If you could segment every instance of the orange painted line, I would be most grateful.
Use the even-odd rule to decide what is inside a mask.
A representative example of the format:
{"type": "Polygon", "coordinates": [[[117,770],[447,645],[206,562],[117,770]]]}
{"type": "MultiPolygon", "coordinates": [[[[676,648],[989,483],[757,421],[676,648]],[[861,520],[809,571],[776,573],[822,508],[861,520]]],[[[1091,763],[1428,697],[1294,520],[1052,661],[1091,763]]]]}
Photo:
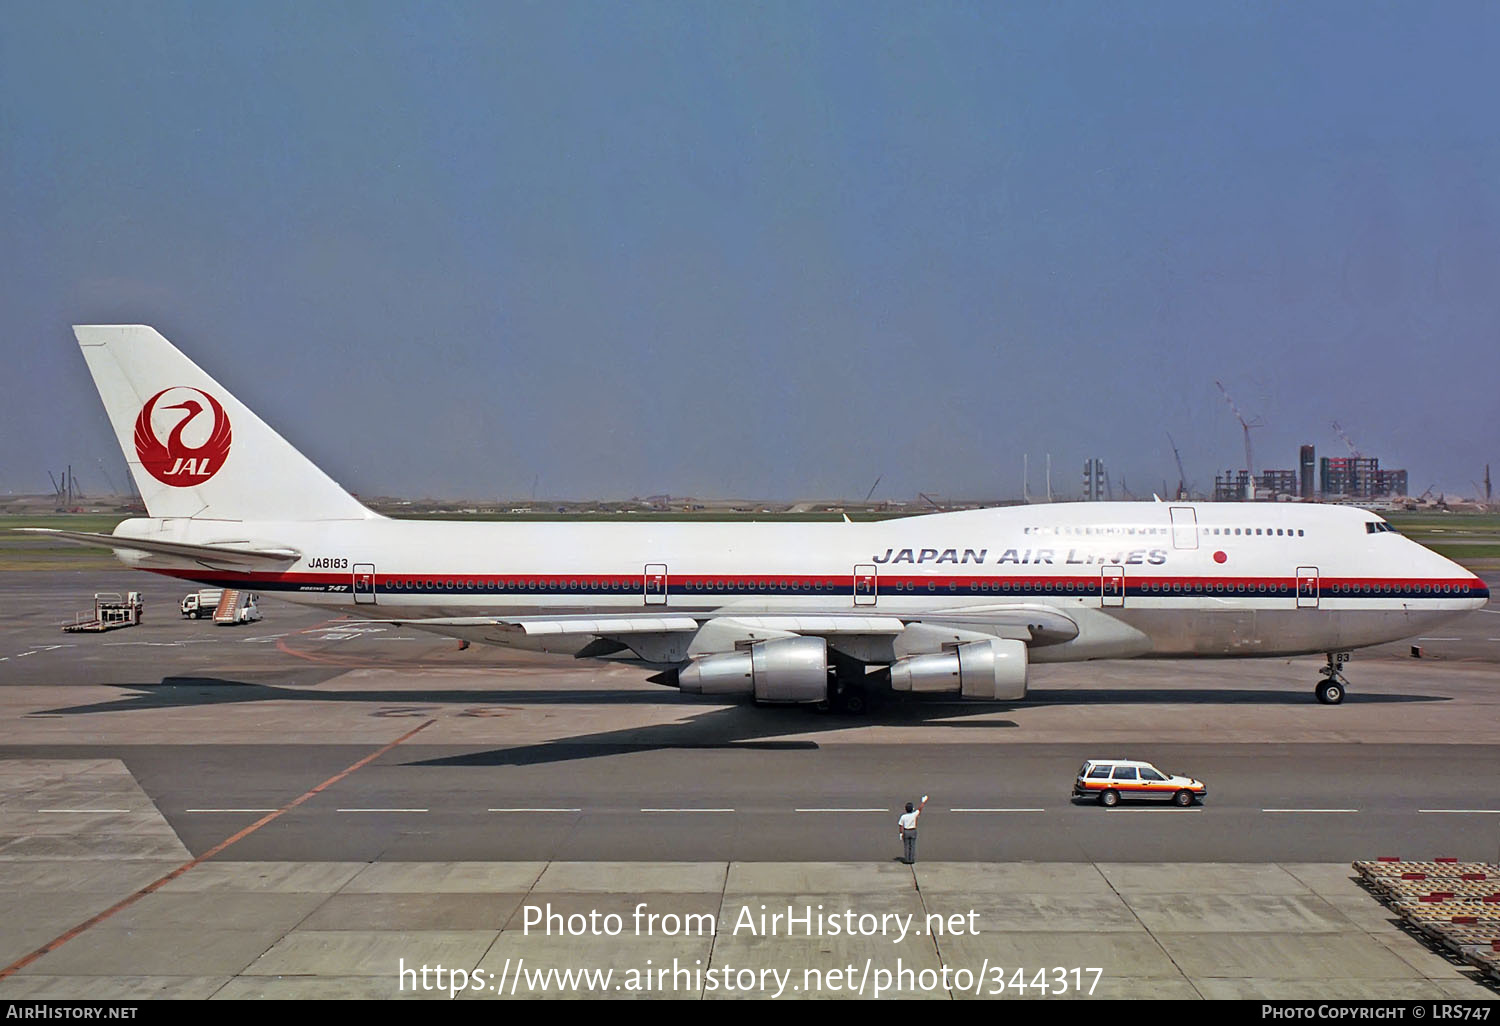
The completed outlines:
{"type": "MultiPolygon", "coordinates": [[[[346,616],[332,619],[311,627],[296,631],[276,641],[275,646],[283,654],[318,665],[342,668],[389,668],[395,665],[389,658],[363,656],[341,652],[324,654],[305,651],[291,647],[290,642],[297,638],[327,630],[335,630],[341,625],[357,625],[370,622],[359,618],[346,616]]],[[[433,644],[454,639],[433,635],[433,644]]]]}
{"type": "Polygon", "coordinates": [[[428,720],[316,786],[278,810],[265,816],[216,845],[203,854],[180,866],[89,919],[79,924],[40,948],[0,970],[0,980],[3,980],[123,909],[133,904],[213,857],[289,811],[299,806],[395,748],[437,721],[428,720]]]}

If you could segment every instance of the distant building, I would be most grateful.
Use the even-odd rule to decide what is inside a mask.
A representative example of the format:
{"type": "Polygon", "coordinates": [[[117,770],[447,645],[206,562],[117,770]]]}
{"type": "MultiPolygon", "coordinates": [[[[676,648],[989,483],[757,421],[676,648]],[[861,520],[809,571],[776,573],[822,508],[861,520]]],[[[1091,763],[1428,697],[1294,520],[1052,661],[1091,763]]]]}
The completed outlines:
{"type": "Polygon", "coordinates": [[[1320,496],[1325,499],[1340,498],[1364,499],[1407,495],[1407,472],[1403,470],[1381,471],[1377,457],[1325,457],[1320,460],[1320,496]]]}
{"type": "Polygon", "coordinates": [[[1106,482],[1103,461],[1095,458],[1085,460],[1083,468],[1083,497],[1085,501],[1102,501],[1106,496],[1106,482]]]}
{"type": "Polygon", "coordinates": [[[1229,470],[1215,477],[1214,501],[1224,502],[1274,499],[1299,495],[1304,501],[1323,500],[1375,500],[1409,495],[1407,470],[1381,470],[1378,458],[1360,456],[1316,458],[1313,445],[1302,445],[1299,450],[1298,467],[1294,470],[1263,470],[1253,478],[1244,470],[1229,470]],[[1318,473],[1316,483],[1314,477],[1315,466],[1318,473]]]}
{"type": "Polygon", "coordinates": [[[1250,488],[1250,474],[1244,470],[1228,471],[1215,477],[1214,496],[1214,502],[1233,502],[1246,501],[1250,488]]]}
{"type": "Polygon", "coordinates": [[[1408,489],[1407,470],[1377,470],[1375,474],[1377,494],[1385,496],[1405,496],[1409,494],[1408,489]]]}
{"type": "Polygon", "coordinates": [[[1283,495],[1293,496],[1298,494],[1298,472],[1291,470],[1263,470],[1257,480],[1256,493],[1258,498],[1273,499],[1283,495]]]}

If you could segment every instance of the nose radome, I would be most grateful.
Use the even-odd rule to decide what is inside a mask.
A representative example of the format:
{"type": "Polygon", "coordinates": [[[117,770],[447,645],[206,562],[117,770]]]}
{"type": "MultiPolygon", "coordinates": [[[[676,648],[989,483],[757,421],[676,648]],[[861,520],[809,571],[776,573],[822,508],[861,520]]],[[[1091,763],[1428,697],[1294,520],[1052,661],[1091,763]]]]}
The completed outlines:
{"type": "Polygon", "coordinates": [[[1450,578],[1461,583],[1457,586],[1463,589],[1462,597],[1471,608],[1477,609],[1486,605],[1490,597],[1489,588],[1485,581],[1472,571],[1445,557],[1438,557],[1443,559],[1450,578]]]}
{"type": "Polygon", "coordinates": [[[1483,579],[1470,572],[1471,580],[1469,586],[1471,590],[1472,607],[1476,609],[1481,608],[1488,604],[1490,597],[1488,586],[1483,579]]]}
{"type": "Polygon", "coordinates": [[[1409,544],[1421,550],[1425,557],[1417,565],[1421,567],[1422,575],[1439,579],[1444,583],[1455,583],[1460,592],[1458,598],[1470,608],[1479,609],[1488,603],[1490,596],[1489,588],[1485,581],[1470,570],[1447,557],[1435,552],[1407,538],[1409,544]]]}

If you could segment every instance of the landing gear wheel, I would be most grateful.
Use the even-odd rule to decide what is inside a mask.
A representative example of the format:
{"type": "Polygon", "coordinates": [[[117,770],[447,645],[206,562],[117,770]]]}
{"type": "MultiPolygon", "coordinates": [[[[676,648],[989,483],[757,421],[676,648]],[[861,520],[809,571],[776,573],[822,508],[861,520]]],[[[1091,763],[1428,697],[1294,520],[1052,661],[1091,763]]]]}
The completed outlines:
{"type": "Polygon", "coordinates": [[[1336,705],[1342,703],[1348,688],[1348,683],[1340,671],[1349,660],[1350,656],[1349,652],[1328,652],[1326,667],[1321,672],[1323,679],[1316,687],[1315,691],[1318,701],[1323,704],[1336,705]]]}
{"type": "Polygon", "coordinates": [[[852,686],[845,688],[832,696],[831,703],[833,710],[839,714],[855,716],[865,715],[869,710],[869,699],[862,687],[852,686]]]}
{"type": "Polygon", "coordinates": [[[1173,798],[1174,803],[1180,807],[1190,807],[1193,803],[1193,794],[1189,791],[1185,789],[1177,791],[1173,798]]]}
{"type": "Polygon", "coordinates": [[[1120,799],[1118,792],[1113,789],[1105,789],[1099,796],[1098,800],[1101,805],[1108,808],[1118,805],[1120,799]]]}

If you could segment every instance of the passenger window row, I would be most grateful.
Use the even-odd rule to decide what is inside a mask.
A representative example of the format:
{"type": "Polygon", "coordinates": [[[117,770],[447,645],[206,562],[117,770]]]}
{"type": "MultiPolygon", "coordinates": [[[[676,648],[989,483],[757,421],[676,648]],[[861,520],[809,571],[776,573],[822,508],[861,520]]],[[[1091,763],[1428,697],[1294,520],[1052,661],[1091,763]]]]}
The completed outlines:
{"type": "Polygon", "coordinates": [[[1202,530],[1204,535],[1211,535],[1237,536],[1265,536],[1304,537],[1304,529],[1277,528],[1273,530],[1272,528],[1211,528],[1204,527],[1202,530]]]}

